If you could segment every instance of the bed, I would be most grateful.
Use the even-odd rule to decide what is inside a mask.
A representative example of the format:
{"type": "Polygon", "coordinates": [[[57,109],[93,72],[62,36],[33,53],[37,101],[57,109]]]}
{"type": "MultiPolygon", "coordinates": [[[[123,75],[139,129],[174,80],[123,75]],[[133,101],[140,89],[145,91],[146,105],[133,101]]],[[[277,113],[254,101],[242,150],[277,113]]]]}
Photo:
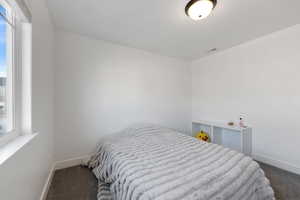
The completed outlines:
{"type": "Polygon", "coordinates": [[[273,191],[268,180],[259,165],[249,157],[235,151],[213,144],[203,142],[191,137],[170,129],[154,125],[144,124],[130,127],[118,133],[106,137],[101,140],[97,151],[91,159],[89,164],[98,180],[98,200],[182,200],[275,200],[273,191]]]}

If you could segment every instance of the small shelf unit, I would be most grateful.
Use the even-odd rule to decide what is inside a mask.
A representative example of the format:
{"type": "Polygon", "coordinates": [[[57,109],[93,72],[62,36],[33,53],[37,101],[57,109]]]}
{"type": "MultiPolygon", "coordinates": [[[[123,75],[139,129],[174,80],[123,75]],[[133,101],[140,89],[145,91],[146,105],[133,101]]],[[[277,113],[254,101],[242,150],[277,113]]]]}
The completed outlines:
{"type": "Polygon", "coordinates": [[[223,146],[240,152],[245,154],[246,155],[251,157],[252,155],[252,128],[250,127],[243,128],[238,126],[230,126],[226,124],[222,123],[206,121],[199,120],[201,121],[193,121],[192,124],[192,132],[194,137],[198,132],[203,131],[209,134],[212,143],[218,144],[223,146]]]}

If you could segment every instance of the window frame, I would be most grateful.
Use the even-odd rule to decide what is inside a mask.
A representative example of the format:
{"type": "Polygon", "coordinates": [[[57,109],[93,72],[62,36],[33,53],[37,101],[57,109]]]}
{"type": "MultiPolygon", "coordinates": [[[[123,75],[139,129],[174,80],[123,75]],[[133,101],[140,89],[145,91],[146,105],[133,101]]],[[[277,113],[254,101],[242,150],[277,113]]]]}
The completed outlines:
{"type": "Polygon", "coordinates": [[[12,110],[6,112],[11,114],[6,116],[9,117],[10,125],[11,130],[6,133],[5,135],[0,137],[0,148],[4,146],[20,136],[28,134],[32,134],[31,128],[31,43],[31,24],[25,23],[22,19],[23,16],[20,10],[16,8],[16,5],[9,4],[6,0],[0,0],[0,4],[7,10],[9,10],[9,18],[11,18],[11,24],[6,26],[12,30],[7,32],[7,34],[12,33],[7,38],[11,44],[7,51],[11,54],[11,60],[8,68],[7,77],[10,76],[11,78],[10,80],[11,94],[7,95],[7,101],[10,105],[6,106],[12,110]],[[24,70],[25,67],[29,68],[24,70]],[[28,49],[30,52],[26,52],[28,49]],[[30,40],[29,42],[25,40],[30,40]],[[27,72],[29,69],[29,73],[27,72]]]}

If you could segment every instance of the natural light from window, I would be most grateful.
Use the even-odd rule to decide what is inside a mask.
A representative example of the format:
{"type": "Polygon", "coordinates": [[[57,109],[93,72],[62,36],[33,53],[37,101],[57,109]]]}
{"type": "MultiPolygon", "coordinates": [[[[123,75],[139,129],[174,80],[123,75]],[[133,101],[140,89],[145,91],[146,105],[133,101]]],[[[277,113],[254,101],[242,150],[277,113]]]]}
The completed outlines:
{"type": "Polygon", "coordinates": [[[24,145],[28,143],[36,134],[32,134],[31,119],[31,42],[31,15],[26,3],[21,0],[0,0],[0,165],[24,145]]]}
{"type": "Polygon", "coordinates": [[[5,135],[6,134],[10,131],[11,127],[9,120],[10,120],[9,105],[12,105],[8,96],[10,92],[10,88],[8,88],[9,83],[10,73],[11,70],[9,69],[10,65],[10,56],[9,49],[10,49],[8,45],[12,45],[7,43],[11,41],[9,41],[9,34],[13,34],[11,32],[11,27],[9,26],[13,25],[9,23],[9,19],[10,19],[8,11],[3,5],[0,5],[0,14],[1,12],[0,21],[0,137],[5,135]]]}

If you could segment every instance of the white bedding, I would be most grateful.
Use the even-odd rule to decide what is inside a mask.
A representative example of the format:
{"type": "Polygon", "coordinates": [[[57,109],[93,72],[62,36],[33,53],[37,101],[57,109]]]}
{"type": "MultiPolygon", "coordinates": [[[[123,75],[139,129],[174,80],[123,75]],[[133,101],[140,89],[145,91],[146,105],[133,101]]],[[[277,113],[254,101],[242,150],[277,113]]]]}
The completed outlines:
{"type": "Polygon", "coordinates": [[[102,140],[96,153],[91,160],[89,164],[99,181],[99,187],[98,200],[114,199],[119,200],[179,200],[183,199],[198,200],[275,200],[273,191],[262,170],[257,163],[250,158],[232,150],[224,148],[218,145],[202,142],[192,137],[177,132],[173,130],[152,125],[140,125],[131,127],[121,132],[108,137],[102,140]]]}

